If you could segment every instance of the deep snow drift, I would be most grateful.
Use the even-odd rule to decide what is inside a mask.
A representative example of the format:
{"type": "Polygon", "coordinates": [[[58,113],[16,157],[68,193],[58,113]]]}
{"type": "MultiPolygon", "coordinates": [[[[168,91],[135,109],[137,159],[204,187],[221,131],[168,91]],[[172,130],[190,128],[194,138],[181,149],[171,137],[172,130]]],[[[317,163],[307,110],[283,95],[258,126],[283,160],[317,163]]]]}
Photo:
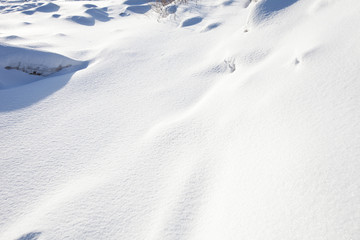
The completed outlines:
{"type": "Polygon", "coordinates": [[[321,240],[358,239],[360,235],[360,82],[360,0],[201,0],[179,5],[174,3],[164,7],[146,0],[64,1],[29,0],[25,2],[0,0],[0,239],[32,240],[39,239],[200,239],[232,239],[267,240],[292,239],[321,240]]]}

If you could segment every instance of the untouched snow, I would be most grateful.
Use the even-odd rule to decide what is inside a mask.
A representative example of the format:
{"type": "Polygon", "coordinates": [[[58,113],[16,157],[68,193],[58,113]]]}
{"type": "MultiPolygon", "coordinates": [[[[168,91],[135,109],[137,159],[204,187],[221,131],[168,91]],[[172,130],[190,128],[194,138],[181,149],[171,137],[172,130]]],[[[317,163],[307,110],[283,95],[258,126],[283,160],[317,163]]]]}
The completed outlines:
{"type": "Polygon", "coordinates": [[[40,239],[169,239],[222,239],[277,240],[281,239],[332,240],[354,240],[360,237],[360,15],[360,0],[199,0],[180,5],[174,3],[162,8],[148,0],[60,1],[31,0],[27,2],[0,0],[0,239],[31,240],[40,239]],[[35,70],[45,74],[28,75],[35,70]]]}

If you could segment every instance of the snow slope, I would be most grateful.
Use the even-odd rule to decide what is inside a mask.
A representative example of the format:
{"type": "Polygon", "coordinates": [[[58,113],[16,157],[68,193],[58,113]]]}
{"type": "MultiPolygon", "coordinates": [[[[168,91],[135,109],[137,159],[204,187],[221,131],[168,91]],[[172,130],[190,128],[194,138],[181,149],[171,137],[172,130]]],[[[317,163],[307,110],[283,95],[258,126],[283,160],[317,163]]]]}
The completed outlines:
{"type": "Polygon", "coordinates": [[[31,0],[26,2],[0,0],[0,239],[32,240],[39,239],[231,239],[267,240],[292,239],[320,240],[359,239],[360,233],[360,78],[360,20],[358,0],[201,0],[182,5],[171,4],[163,8],[147,0],[62,1],[31,0]],[[45,74],[28,75],[35,70],[45,74]]]}

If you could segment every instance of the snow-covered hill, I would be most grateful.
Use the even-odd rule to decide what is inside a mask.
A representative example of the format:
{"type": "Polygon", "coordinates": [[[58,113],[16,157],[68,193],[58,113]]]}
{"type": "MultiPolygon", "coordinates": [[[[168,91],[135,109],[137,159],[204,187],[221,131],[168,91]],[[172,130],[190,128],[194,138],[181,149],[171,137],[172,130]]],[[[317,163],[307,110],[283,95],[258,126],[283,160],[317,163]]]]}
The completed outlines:
{"type": "Polygon", "coordinates": [[[173,240],[179,239],[318,240],[357,240],[360,234],[360,0],[199,0],[181,4],[173,3],[163,7],[153,1],[143,0],[116,0],[90,1],[0,0],[0,240],[86,239],[173,240]]]}

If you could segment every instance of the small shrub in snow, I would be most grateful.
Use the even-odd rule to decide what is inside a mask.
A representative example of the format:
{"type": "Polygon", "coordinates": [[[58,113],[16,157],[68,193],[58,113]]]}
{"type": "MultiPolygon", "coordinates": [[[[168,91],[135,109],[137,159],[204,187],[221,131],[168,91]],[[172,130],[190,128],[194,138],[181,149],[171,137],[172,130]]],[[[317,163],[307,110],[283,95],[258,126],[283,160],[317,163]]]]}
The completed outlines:
{"type": "Polygon", "coordinates": [[[187,0],[157,0],[156,2],[160,3],[163,7],[164,6],[168,5],[172,3],[186,3],[189,1],[187,0]]]}

